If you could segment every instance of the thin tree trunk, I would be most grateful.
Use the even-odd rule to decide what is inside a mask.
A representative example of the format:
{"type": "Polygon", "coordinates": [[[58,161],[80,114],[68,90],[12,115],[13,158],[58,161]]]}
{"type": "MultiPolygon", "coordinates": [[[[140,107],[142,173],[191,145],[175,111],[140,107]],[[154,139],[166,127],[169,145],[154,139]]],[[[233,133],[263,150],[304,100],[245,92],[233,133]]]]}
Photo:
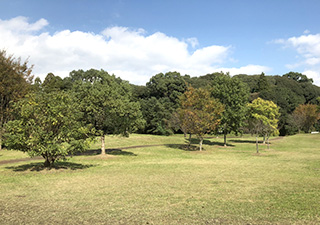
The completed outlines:
{"type": "Polygon", "coordinates": [[[191,141],[192,135],[190,132],[189,137],[188,149],[190,149],[191,145],[191,141]]]}
{"type": "Polygon", "coordinates": [[[103,134],[101,137],[101,155],[105,155],[106,154],[105,149],[105,137],[103,134]]]}
{"type": "Polygon", "coordinates": [[[203,138],[201,136],[199,146],[199,150],[202,151],[203,138]]]}
{"type": "Polygon", "coordinates": [[[266,144],[266,134],[264,134],[263,137],[263,144],[266,144]]]}
{"type": "Polygon", "coordinates": [[[224,124],[224,147],[228,146],[227,145],[227,139],[226,141],[227,135],[226,128],[226,124],[224,124]]]}
{"type": "Polygon", "coordinates": [[[256,134],[256,150],[258,154],[259,152],[258,139],[258,134],[256,134]]]}
{"type": "Polygon", "coordinates": [[[2,149],[2,134],[0,134],[0,152],[2,149]]]}
{"type": "Polygon", "coordinates": [[[267,149],[270,149],[269,134],[268,133],[267,138],[267,149]]]}

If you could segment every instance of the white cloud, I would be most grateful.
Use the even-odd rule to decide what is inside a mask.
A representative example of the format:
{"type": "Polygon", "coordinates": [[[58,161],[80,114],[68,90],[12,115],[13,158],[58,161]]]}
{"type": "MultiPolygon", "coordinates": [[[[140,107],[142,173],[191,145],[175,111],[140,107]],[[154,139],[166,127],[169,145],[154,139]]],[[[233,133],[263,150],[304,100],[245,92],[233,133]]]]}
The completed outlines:
{"type": "Polygon", "coordinates": [[[318,84],[316,85],[320,86],[319,83],[320,85],[320,72],[318,71],[306,70],[302,72],[303,74],[307,75],[308,78],[312,78],[314,82],[314,84],[318,84]]]}
{"type": "Polygon", "coordinates": [[[51,34],[43,31],[48,24],[47,20],[41,19],[33,23],[28,22],[28,19],[24,17],[17,17],[10,20],[0,20],[0,49],[5,49],[17,57],[21,56],[24,60],[29,57],[29,62],[34,65],[34,74],[42,79],[50,72],[63,77],[67,76],[73,70],[83,69],[86,70],[92,68],[99,69],[103,69],[135,84],[144,84],[154,75],[161,72],[176,71],[194,76],[220,71],[230,72],[232,75],[240,73],[253,74],[258,74],[262,72],[267,72],[269,68],[257,65],[249,65],[238,68],[223,68],[223,63],[232,62],[230,46],[220,46],[214,45],[201,48],[197,48],[199,45],[197,38],[190,38],[185,41],[172,37],[160,32],[153,33],[148,35],[146,31],[142,29],[135,30],[124,27],[110,27],[104,30],[99,34],[77,31],[64,30],[51,34]],[[192,53],[188,49],[189,46],[195,49],[192,53]]]}
{"type": "Polygon", "coordinates": [[[303,70],[305,75],[309,76],[314,79],[314,84],[320,86],[320,72],[319,74],[320,68],[320,34],[309,34],[306,32],[304,33],[308,35],[302,35],[298,37],[292,37],[286,40],[282,39],[276,41],[276,43],[281,44],[286,47],[295,49],[298,54],[298,62],[292,64],[288,64],[287,67],[290,69],[299,69],[303,70]]]}
{"type": "Polygon", "coordinates": [[[220,68],[219,70],[224,72],[228,72],[231,74],[229,75],[246,74],[261,74],[262,72],[266,73],[271,71],[271,68],[269,67],[257,65],[248,65],[238,68],[220,68]]]}
{"type": "Polygon", "coordinates": [[[302,33],[307,34],[309,34],[311,32],[307,29],[302,33]]]}

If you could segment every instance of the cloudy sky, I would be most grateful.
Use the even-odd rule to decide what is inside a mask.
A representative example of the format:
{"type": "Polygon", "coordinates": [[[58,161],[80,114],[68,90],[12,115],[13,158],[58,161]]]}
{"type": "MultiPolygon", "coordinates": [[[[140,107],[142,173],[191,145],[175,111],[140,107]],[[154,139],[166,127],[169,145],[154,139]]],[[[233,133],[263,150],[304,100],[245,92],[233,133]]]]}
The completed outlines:
{"type": "Polygon", "coordinates": [[[161,72],[175,71],[193,76],[198,76],[219,71],[230,72],[231,75],[240,74],[259,74],[263,72],[269,75],[282,75],[290,71],[300,72],[314,79],[316,85],[320,86],[320,0],[270,0],[266,1],[248,0],[103,0],[0,0],[0,48],[23,59],[28,59],[30,64],[34,64],[34,75],[43,78],[50,72],[65,78],[72,70],[96,68],[103,69],[135,84],[144,84],[154,75],[161,72]]]}

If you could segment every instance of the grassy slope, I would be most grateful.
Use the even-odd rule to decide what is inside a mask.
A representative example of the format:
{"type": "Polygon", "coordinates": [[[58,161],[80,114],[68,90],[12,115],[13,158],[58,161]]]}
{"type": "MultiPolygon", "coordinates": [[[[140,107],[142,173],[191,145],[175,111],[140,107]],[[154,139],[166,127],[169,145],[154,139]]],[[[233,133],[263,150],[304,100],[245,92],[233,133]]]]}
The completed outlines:
{"type": "MultiPolygon", "coordinates": [[[[266,150],[266,146],[261,145],[261,154],[255,155],[255,144],[250,142],[254,139],[232,139],[238,142],[229,142],[234,145],[226,148],[219,146],[223,139],[209,139],[205,141],[205,152],[183,151],[177,147],[184,142],[182,136],[165,137],[142,135],[134,135],[128,139],[111,137],[107,138],[108,147],[113,148],[148,144],[166,144],[165,146],[131,149],[127,149],[105,157],[97,156],[77,156],[64,163],[59,164],[60,169],[40,170],[42,161],[24,162],[13,164],[0,165],[0,224],[36,223],[57,224],[111,224],[179,224],[183,223],[192,224],[214,223],[233,224],[255,223],[262,224],[315,224],[320,223],[320,147],[320,135],[299,135],[273,141],[270,150],[266,150]]],[[[0,153],[0,160],[4,160],[12,152],[4,151],[0,153]]],[[[99,148],[98,143],[91,148],[99,148]]]]}

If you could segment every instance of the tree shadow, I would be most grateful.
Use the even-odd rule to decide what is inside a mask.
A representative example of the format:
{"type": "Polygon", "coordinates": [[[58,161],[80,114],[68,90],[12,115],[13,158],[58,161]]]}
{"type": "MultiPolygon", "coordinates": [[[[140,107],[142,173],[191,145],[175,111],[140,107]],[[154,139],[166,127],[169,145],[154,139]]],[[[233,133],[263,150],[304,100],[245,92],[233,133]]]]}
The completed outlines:
{"type": "MultiPolygon", "coordinates": [[[[222,142],[217,142],[208,140],[204,140],[203,143],[203,144],[213,146],[213,145],[220,146],[224,146],[224,143],[222,142]]],[[[235,147],[235,145],[227,143],[227,147],[235,147]]]]}
{"type": "MultiPolygon", "coordinates": [[[[254,144],[257,142],[254,140],[229,140],[229,142],[240,143],[249,143],[254,144]]],[[[259,144],[262,144],[264,142],[262,141],[258,141],[259,144]]]]}
{"type": "Polygon", "coordinates": [[[68,169],[73,170],[80,170],[89,168],[95,166],[93,165],[85,165],[76,163],[66,162],[56,162],[52,168],[45,167],[43,162],[39,162],[37,163],[33,163],[16,166],[5,167],[7,168],[5,169],[10,169],[16,172],[31,171],[37,171],[37,172],[45,170],[53,170],[51,169],[60,170],[64,170],[68,169]]]}
{"type": "MultiPolygon", "coordinates": [[[[116,155],[131,156],[136,156],[138,155],[132,152],[126,151],[121,150],[123,149],[106,149],[106,154],[112,155],[116,155]]],[[[101,154],[101,149],[92,149],[82,152],[78,152],[73,155],[75,156],[88,156],[97,155],[101,154]]]]}
{"type": "Polygon", "coordinates": [[[190,146],[187,144],[166,144],[165,146],[170,148],[183,150],[184,151],[199,151],[199,147],[197,146],[195,146],[191,144],[190,146]]]}
{"type": "Polygon", "coordinates": [[[123,149],[106,149],[106,154],[115,155],[131,156],[136,156],[138,155],[132,152],[126,151],[121,150],[123,149]]]}
{"type": "MultiPolygon", "coordinates": [[[[175,148],[173,149],[178,149],[186,151],[199,151],[199,140],[195,138],[192,138],[191,140],[191,144],[189,147],[189,140],[187,139],[185,140],[185,144],[169,144],[165,145],[166,147],[175,148]]],[[[203,143],[203,145],[216,146],[224,146],[224,143],[211,141],[209,140],[204,140],[203,143]]],[[[236,145],[228,144],[226,145],[229,147],[233,147],[236,145]]],[[[205,146],[203,146],[203,150],[205,150],[205,146]]]]}

